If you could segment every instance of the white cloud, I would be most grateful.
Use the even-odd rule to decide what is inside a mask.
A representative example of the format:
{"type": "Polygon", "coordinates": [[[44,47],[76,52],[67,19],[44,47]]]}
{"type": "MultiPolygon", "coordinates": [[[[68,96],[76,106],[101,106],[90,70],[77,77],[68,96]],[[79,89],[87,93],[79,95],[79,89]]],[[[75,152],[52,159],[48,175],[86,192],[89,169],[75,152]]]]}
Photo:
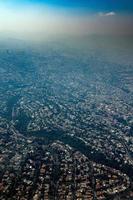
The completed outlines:
{"type": "Polygon", "coordinates": [[[103,17],[114,16],[116,15],[116,13],[112,11],[110,12],[105,13],[101,12],[100,11],[99,16],[103,17]]]}

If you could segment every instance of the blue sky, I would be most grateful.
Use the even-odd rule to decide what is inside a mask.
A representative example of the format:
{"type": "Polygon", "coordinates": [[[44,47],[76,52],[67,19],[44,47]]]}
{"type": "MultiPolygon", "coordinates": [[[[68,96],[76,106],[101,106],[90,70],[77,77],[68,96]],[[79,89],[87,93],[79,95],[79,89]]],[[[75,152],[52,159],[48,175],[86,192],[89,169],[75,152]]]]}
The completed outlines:
{"type": "Polygon", "coordinates": [[[114,10],[118,11],[129,12],[133,11],[133,0],[39,0],[31,0],[32,2],[36,2],[45,3],[57,6],[63,6],[69,8],[69,7],[78,8],[82,8],[94,11],[100,10],[105,11],[114,10]]]}
{"type": "Polygon", "coordinates": [[[7,2],[13,5],[24,5],[29,4],[33,5],[38,4],[47,5],[55,7],[62,7],[66,9],[70,9],[87,10],[91,12],[102,11],[104,12],[112,10],[115,11],[120,12],[129,13],[133,12],[133,0],[1,0],[5,3],[7,2]]]}
{"type": "Polygon", "coordinates": [[[0,0],[0,32],[7,33],[14,33],[19,37],[27,37],[39,38],[47,36],[54,35],[55,37],[63,34],[72,35],[100,34],[108,35],[133,35],[133,0],[0,0]]]}

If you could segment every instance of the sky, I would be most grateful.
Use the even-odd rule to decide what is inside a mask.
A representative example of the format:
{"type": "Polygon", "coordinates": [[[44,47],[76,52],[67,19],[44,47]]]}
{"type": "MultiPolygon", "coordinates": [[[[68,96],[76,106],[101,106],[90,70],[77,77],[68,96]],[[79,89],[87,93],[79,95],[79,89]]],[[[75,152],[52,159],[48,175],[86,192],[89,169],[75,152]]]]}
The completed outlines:
{"type": "Polygon", "coordinates": [[[86,35],[90,34],[115,35],[133,35],[133,0],[0,0],[0,35],[13,35],[17,37],[38,38],[43,38],[52,36],[57,37],[61,35],[86,35]]]}

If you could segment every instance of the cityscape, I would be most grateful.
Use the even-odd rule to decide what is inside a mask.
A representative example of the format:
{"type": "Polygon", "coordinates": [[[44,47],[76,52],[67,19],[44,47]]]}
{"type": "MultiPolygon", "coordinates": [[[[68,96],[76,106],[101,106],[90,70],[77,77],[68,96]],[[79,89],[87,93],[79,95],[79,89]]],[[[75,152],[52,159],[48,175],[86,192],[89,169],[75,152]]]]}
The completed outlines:
{"type": "Polygon", "coordinates": [[[81,48],[80,38],[76,41],[77,47],[73,41],[46,43],[37,45],[23,43],[22,41],[16,40],[0,42],[0,200],[120,200],[133,200],[133,59],[132,55],[133,49],[133,44],[131,38],[129,46],[125,46],[122,38],[116,41],[112,37],[111,42],[106,38],[96,36],[83,39],[81,48]],[[108,51],[104,49],[108,46],[108,51]]]}

